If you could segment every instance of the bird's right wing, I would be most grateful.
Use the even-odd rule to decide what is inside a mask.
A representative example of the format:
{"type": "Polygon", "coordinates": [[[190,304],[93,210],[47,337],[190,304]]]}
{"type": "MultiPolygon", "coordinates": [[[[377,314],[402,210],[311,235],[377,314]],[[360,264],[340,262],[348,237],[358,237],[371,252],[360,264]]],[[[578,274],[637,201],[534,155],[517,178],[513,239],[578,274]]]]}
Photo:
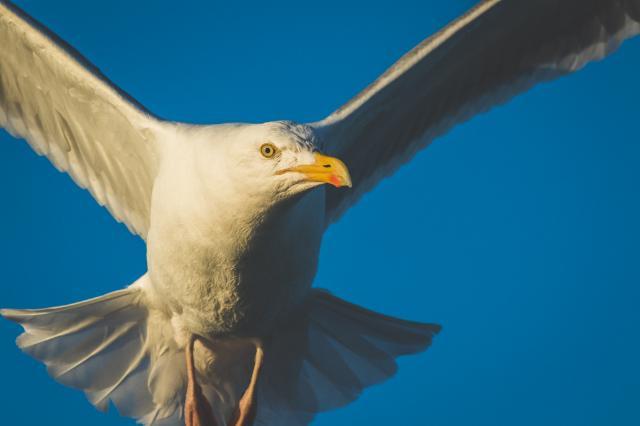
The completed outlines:
{"type": "Polygon", "coordinates": [[[41,25],[10,3],[0,0],[0,125],[17,137],[24,138],[39,155],[46,155],[59,170],[67,172],[78,185],[89,190],[99,204],[104,205],[118,221],[124,222],[131,231],[145,238],[148,230],[150,197],[159,159],[158,136],[165,125],[147,113],[144,109],[113,85],[90,63],[41,25]]]}
{"type": "Polygon", "coordinates": [[[382,179],[390,175],[432,141],[456,125],[511,98],[538,83],[576,71],[591,61],[601,59],[614,50],[623,40],[640,33],[640,0],[484,0],[439,32],[425,40],[404,56],[368,87],[350,101],[323,120],[312,124],[319,134],[324,152],[342,159],[350,169],[354,187],[349,191],[327,191],[327,222],[331,223],[382,179]]]}

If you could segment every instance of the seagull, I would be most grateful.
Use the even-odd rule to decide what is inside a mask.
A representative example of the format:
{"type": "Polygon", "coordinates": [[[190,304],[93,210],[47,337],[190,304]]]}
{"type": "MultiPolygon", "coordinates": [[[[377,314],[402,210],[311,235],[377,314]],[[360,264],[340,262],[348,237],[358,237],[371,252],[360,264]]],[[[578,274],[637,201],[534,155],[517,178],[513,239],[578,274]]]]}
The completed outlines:
{"type": "Polygon", "coordinates": [[[112,403],[121,414],[146,425],[306,425],[319,413],[353,402],[366,388],[396,374],[396,357],[426,350],[441,326],[403,320],[373,312],[312,287],[322,235],[359,198],[453,126],[506,101],[538,83],[566,75],[610,54],[625,40],[640,33],[640,0],[485,0],[410,51],[370,85],[330,116],[312,123],[278,122],[193,125],[159,119],[112,83],[76,51],[9,1],[0,0],[0,126],[23,140],[93,195],[95,200],[146,242],[148,271],[127,288],[69,305],[36,310],[2,309],[0,314],[25,328],[16,343],[26,353],[44,363],[53,379],[84,392],[95,407],[105,411],[112,403]]]}

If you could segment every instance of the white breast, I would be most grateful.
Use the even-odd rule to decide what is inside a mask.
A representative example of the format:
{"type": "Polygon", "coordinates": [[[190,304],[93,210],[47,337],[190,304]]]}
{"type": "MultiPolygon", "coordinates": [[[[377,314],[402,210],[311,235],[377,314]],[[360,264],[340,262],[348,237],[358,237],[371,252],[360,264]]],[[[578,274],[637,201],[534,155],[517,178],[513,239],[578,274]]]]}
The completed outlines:
{"type": "MultiPolygon", "coordinates": [[[[264,334],[277,318],[302,300],[311,286],[316,270],[324,219],[324,190],[319,188],[293,200],[285,201],[258,218],[245,213],[256,211],[234,197],[224,196],[212,201],[210,187],[198,185],[197,168],[188,163],[195,157],[186,154],[180,158],[174,158],[171,173],[159,174],[152,199],[151,223],[148,238],[148,267],[153,289],[163,308],[173,315],[188,329],[203,335],[236,334],[264,334]]],[[[220,183],[216,195],[225,183],[220,183]]]]}

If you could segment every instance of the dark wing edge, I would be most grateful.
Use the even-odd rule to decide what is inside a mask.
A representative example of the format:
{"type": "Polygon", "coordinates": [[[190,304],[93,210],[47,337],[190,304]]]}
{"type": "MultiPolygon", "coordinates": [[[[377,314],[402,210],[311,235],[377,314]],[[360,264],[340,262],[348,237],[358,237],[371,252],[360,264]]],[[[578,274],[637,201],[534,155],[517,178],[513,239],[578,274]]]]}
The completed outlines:
{"type": "Polygon", "coordinates": [[[15,137],[25,139],[37,154],[46,156],[58,170],[68,173],[79,186],[88,190],[100,205],[105,206],[116,220],[125,223],[129,230],[145,239],[148,228],[151,193],[161,154],[157,141],[167,129],[167,124],[152,116],[147,110],[112,83],[90,62],[49,30],[8,1],[0,0],[0,119],[0,125],[15,137]]]}
{"type": "Polygon", "coordinates": [[[640,0],[488,0],[480,3],[465,14],[406,54],[374,82],[346,104],[323,120],[311,124],[317,131],[323,150],[342,159],[351,171],[354,188],[350,191],[327,191],[327,225],[335,221],[365,193],[408,161],[418,152],[454,126],[507,101],[537,84],[579,70],[591,61],[599,60],[616,50],[624,40],[640,33],[640,0]]]}

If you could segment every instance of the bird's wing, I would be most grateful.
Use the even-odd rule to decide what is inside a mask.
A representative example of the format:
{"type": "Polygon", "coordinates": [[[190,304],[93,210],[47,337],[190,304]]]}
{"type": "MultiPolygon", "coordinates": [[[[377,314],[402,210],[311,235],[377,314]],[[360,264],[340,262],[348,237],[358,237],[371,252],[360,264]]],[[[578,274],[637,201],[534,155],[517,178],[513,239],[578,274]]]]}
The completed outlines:
{"type": "Polygon", "coordinates": [[[124,222],[130,230],[145,238],[148,229],[150,196],[158,162],[157,136],[163,124],[112,84],[91,64],[54,35],[15,6],[0,0],[0,125],[17,137],[24,138],[38,154],[47,156],[56,168],[69,174],[78,185],[89,190],[99,204],[104,205],[118,221],[124,222]]]}
{"type": "Polygon", "coordinates": [[[487,0],[481,2],[467,13],[410,51],[368,87],[342,107],[320,122],[313,123],[325,151],[342,159],[350,169],[354,186],[352,191],[327,191],[327,224],[334,221],[382,178],[388,176],[420,150],[456,124],[507,100],[537,83],[578,70],[588,62],[602,58],[614,50],[624,40],[640,32],[640,0],[487,0]]]}

